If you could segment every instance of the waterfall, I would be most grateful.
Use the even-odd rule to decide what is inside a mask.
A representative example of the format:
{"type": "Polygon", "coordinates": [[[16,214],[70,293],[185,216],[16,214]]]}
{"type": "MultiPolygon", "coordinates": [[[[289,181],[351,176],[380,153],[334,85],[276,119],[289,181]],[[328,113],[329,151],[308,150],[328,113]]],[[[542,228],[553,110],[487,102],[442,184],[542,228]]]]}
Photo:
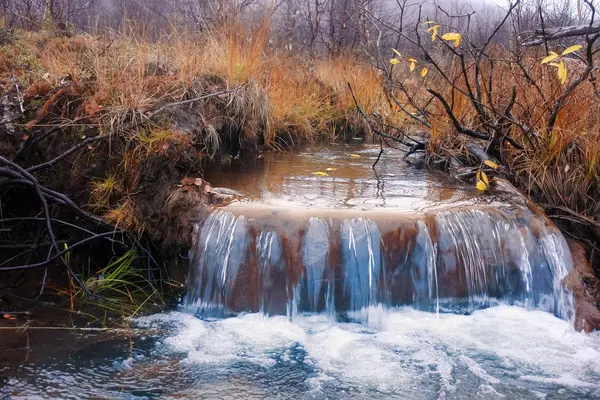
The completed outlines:
{"type": "Polygon", "coordinates": [[[335,283],[333,279],[333,273],[330,262],[331,254],[331,248],[329,227],[326,220],[322,218],[310,217],[308,229],[303,238],[302,247],[302,264],[304,269],[296,290],[296,299],[300,299],[300,311],[307,312],[318,312],[325,311],[328,315],[333,316],[335,307],[333,293],[335,289],[335,283]]]}
{"type": "Polygon", "coordinates": [[[190,270],[190,275],[188,282],[187,306],[195,309],[204,314],[220,314],[227,311],[231,295],[239,277],[240,267],[246,262],[248,242],[248,234],[245,220],[243,216],[235,216],[231,213],[217,211],[208,217],[200,231],[195,248],[190,253],[194,268],[190,270]]]}
{"type": "Polygon", "coordinates": [[[467,313],[499,303],[513,304],[545,310],[567,320],[573,319],[574,300],[561,283],[572,267],[570,251],[564,238],[556,228],[528,209],[502,210],[497,208],[447,209],[418,216],[389,213],[366,213],[358,218],[351,218],[350,212],[315,216],[302,212],[293,215],[277,212],[248,216],[236,209],[234,214],[225,207],[210,214],[196,230],[185,306],[192,312],[210,316],[250,311],[268,314],[286,314],[292,319],[299,313],[327,313],[333,321],[340,318],[370,324],[379,317],[379,309],[409,305],[426,311],[467,313]]]}

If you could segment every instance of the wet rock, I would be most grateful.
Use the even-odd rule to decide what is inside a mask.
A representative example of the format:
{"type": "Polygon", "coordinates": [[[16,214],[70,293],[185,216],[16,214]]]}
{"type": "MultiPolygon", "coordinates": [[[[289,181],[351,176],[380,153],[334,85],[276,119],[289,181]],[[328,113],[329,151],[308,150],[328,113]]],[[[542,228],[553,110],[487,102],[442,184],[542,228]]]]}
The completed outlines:
{"type": "Polygon", "coordinates": [[[573,293],[576,302],[575,319],[574,325],[577,330],[582,331],[589,332],[600,329],[600,309],[597,307],[600,302],[600,281],[595,276],[588,262],[584,247],[580,244],[571,240],[569,244],[573,259],[573,268],[569,274],[565,277],[564,282],[565,286],[573,293]]]}
{"type": "Polygon", "coordinates": [[[8,93],[0,98],[0,125],[5,132],[11,134],[15,134],[15,127],[14,123],[21,116],[19,102],[16,93],[8,93]]]}
{"type": "Polygon", "coordinates": [[[20,134],[17,129],[17,125],[18,119],[22,116],[20,108],[20,104],[16,92],[10,92],[0,98],[0,155],[6,155],[13,154],[16,150],[21,142],[20,134]]]}

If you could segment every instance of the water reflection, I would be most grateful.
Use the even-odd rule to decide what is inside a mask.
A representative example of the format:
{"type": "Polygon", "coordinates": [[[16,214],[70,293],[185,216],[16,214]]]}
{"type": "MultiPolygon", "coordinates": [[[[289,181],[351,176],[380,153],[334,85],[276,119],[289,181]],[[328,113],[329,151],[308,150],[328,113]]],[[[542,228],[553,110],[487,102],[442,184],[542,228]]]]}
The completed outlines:
{"type": "Polygon", "coordinates": [[[215,187],[227,187],[243,193],[247,196],[244,201],[258,202],[270,204],[292,204],[296,206],[342,207],[366,209],[384,207],[393,207],[399,209],[412,210],[443,201],[464,199],[472,195],[470,188],[460,191],[457,183],[450,181],[445,174],[434,173],[412,167],[402,160],[403,153],[394,149],[386,149],[374,171],[372,166],[379,152],[379,145],[354,144],[350,145],[312,145],[302,146],[291,153],[265,153],[263,159],[240,163],[234,161],[229,166],[208,166],[205,178],[215,187]],[[317,171],[328,175],[326,176],[314,175],[317,171]]]}

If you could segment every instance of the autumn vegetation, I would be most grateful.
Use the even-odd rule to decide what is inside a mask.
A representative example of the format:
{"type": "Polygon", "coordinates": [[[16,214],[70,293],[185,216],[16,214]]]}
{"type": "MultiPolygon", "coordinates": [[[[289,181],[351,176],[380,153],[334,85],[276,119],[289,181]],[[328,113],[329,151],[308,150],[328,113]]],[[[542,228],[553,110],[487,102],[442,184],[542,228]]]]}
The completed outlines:
{"type": "MultiPolygon", "coordinates": [[[[70,13],[49,1],[44,12],[23,19],[26,9],[10,14],[24,3],[5,3],[0,66],[5,127],[0,152],[6,163],[0,166],[0,190],[5,197],[17,190],[7,182],[21,172],[14,164],[35,175],[35,182],[67,195],[81,210],[98,219],[85,222],[110,227],[120,234],[121,255],[112,257],[132,263],[128,253],[133,245],[142,259],[173,259],[173,249],[184,249],[189,238],[184,224],[200,209],[190,206],[204,201],[210,185],[198,179],[205,164],[264,151],[288,151],[297,143],[309,141],[345,141],[359,138],[405,149],[408,161],[444,170],[484,191],[494,175],[507,178],[541,205],[567,235],[586,244],[590,261],[600,258],[600,93],[596,84],[598,22],[592,2],[581,3],[577,9],[555,10],[548,5],[518,1],[479,20],[476,12],[432,6],[427,8],[398,1],[392,14],[380,13],[375,2],[308,2],[301,22],[289,29],[292,2],[261,8],[252,2],[213,8],[211,14],[201,14],[182,24],[175,9],[157,21],[131,5],[129,18],[96,19],[92,29],[85,22],[100,12],[70,13]],[[566,26],[579,30],[555,37],[553,29],[566,26]]],[[[35,258],[64,263],[65,248],[44,248],[55,256],[40,255],[38,238],[26,237],[34,252],[16,252],[4,266],[29,266],[35,258]]],[[[96,289],[89,276],[70,271],[82,293],[92,294],[96,289]]],[[[56,195],[45,196],[53,206],[46,218],[65,218],[56,195]]],[[[40,212],[22,209],[3,199],[2,208],[17,215],[40,212]]],[[[83,239],[61,231],[68,243],[83,239]]],[[[17,229],[13,222],[3,221],[5,229],[17,229]]],[[[112,264],[102,260],[94,268],[112,264]]],[[[35,233],[39,223],[27,226],[35,233]]],[[[190,8],[187,17],[199,10],[190,8]]]]}

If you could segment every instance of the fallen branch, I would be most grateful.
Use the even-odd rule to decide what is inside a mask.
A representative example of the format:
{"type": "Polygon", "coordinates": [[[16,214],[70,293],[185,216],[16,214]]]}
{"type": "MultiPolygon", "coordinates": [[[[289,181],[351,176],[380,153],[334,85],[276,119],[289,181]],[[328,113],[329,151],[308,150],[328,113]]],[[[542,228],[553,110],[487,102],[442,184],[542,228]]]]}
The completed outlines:
{"type": "Polygon", "coordinates": [[[543,44],[546,41],[551,41],[571,37],[575,37],[600,33],[600,25],[591,25],[586,24],[582,25],[566,26],[553,28],[537,29],[531,39],[523,43],[524,46],[534,46],[543,44]]]}

